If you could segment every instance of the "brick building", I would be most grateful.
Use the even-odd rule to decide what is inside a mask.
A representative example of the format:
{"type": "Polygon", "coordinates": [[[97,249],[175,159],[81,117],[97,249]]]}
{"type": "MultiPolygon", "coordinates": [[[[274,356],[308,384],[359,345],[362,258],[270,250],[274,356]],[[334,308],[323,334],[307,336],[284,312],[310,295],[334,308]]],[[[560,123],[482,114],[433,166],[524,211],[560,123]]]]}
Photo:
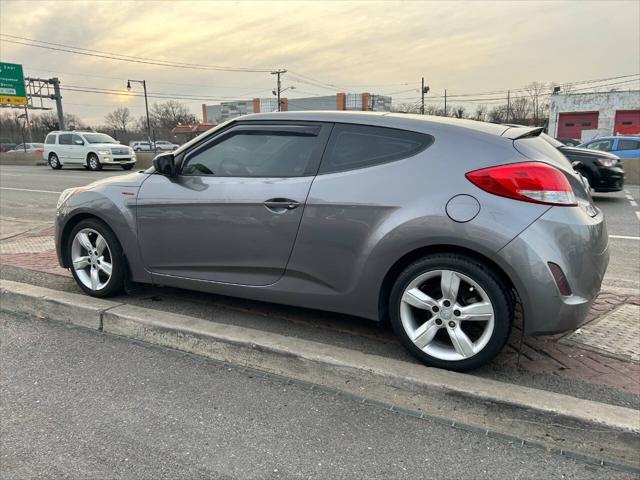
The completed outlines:
{"type": "Polygon", "coordinates": [[[550,102],[549,125],[548,130],[549,134],[557,138],[571,138],[586,141],[597,136],[617,134],[627,134],[640,133],[640,90],[634,91],[623,91],[558,94],[551,95],[550,102]]]}

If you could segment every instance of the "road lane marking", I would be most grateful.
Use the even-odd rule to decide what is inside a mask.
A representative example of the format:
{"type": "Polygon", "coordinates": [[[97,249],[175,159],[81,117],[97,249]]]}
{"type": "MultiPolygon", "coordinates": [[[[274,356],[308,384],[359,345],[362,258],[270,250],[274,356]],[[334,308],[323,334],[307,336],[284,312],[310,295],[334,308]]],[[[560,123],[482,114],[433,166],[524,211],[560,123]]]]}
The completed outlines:
{"type": "Polygon", "coordinates": [[[634,200],[630,200],[630,202],[631,206],[636,207],[638,206],[638,203],[634,200]]]}
{"type": "Polygon", "coordinates": [[[636,240],[640,240],[640,237],[636,236],[615,235],[614,235],[609,235],[609,238],[616,239],[621,239],[636,240]]]}
{"type": "Polygon", "coordinates": [[[640,221],[640,211],[636,211],[635,213],[639,221],[640,221]]]}
{"type": "Polygon", "coordinates": [[[13,188],[9,187],[0,187],[0,191],[1,190],[20,191],[37,193],[41,193],[56,194],[58,195],[62,193],[61,191],[38,190],[32,189],[13,188]]]}

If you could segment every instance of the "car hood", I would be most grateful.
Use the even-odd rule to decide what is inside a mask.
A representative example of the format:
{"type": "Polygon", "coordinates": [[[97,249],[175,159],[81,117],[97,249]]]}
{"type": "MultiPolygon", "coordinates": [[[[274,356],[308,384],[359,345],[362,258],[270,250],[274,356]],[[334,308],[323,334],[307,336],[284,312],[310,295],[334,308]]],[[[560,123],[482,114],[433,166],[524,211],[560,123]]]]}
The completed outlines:
{"type": "Polygon", "coordinates": [[[619,159],[618,156],[610,153],[596,150],[579,147],[574,147],[565,146],[561,147],[557,147],[564,153],[569,154],[576,156],[586,156],[598,158],[604,158],[619,159]]]}
{"type": "Polygon", "coordinates": [[[121,175],[105,178],[91,183],[86,186],[92,188],[99,187],[117,186],[126,187],[138,187],[147,179],[149,175],[142,172],[136,172],[125,175],[121,175]]]}

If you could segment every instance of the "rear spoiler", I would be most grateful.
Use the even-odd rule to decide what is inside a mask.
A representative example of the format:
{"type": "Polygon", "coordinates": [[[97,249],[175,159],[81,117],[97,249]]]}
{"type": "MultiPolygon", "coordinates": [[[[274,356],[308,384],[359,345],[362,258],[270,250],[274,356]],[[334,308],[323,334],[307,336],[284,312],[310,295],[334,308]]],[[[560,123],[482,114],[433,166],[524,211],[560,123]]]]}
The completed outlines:
{"type": "Polygon", "coordinates": [[[502,136],[514,140],[536,137],[544,132],[544,127],[510,127],[502,133],[502,136]]]}

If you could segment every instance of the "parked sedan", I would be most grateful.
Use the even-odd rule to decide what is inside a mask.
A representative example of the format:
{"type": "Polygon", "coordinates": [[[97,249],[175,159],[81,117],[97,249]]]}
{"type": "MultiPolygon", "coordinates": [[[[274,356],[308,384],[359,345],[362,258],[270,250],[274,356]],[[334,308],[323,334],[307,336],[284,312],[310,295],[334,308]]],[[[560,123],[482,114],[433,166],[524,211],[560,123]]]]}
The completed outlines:
{"type": "Polygon", "coordinates": [[[542,137],[566,156],[572,163],[574,169],[585,177],[595,192],[613,192],[623,190],[625,176],[623,167],[618,156],[602,151],[576,147],[568,147],[556,140],[546,134],[542,134],[542,137]]]}
{"type": "Polygon", "coordinates": [[[476,368],[492,359],[504,346],[512,329],[517,302],[521,303],[525,334],[549,334],[576,328],[583,322],[600,287],[608,262],[608,238],[603,214],[593,205],[581,181],[561,152],[539,137],[541,130],[438,117],[344,112],[285,112],[242,116],[198,136],[174,152],[156,156],[153,167],[139,173],[108,178],[82,187],[65,190],[58,199],[55,240],[60,264],[71,271],[80,288],[90,296],[107,297],[122,292],[126,276],[133,282],[151,283],[350,314],[381,322],[388,321],[409,351],[427,365],[462,371],[476,368]]]}
{"type": "Polygon", "coordinates": [[[609,136],[607,137],[602,137],[580,144],[579,147],[594,150],[612,153],[622,158],[640,158],[640,136],[609,136]]]}
{"type": "Polygon", "coordinates": [[[41,155],[44,151],[44,143],[26,143],[24,144],[20,144],[16,146],[11,150],[9,150],[9,153],[32,153],[41,155]]]}

